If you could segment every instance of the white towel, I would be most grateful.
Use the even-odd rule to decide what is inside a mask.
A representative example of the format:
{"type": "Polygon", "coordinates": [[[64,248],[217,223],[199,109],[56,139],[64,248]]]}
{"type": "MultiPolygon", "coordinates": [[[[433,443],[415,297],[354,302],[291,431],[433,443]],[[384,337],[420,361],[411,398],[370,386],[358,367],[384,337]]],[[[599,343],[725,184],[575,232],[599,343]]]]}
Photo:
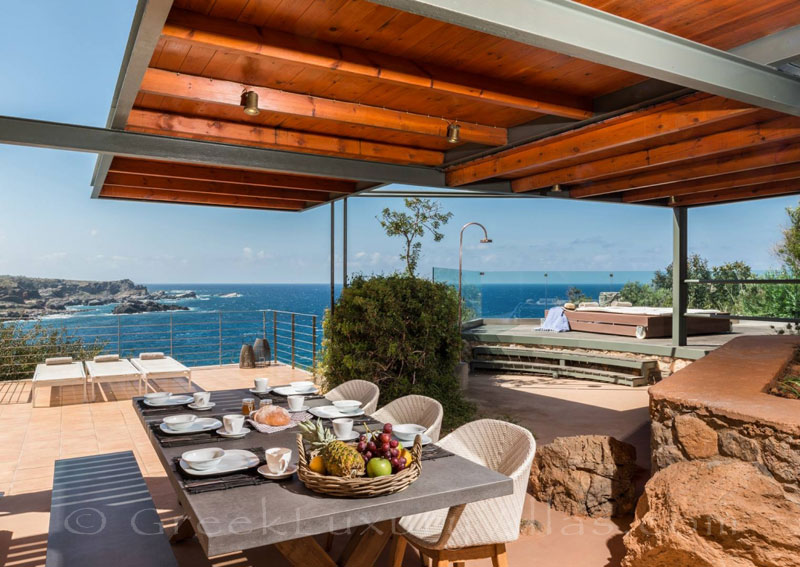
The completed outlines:
{"type": "Polygon", "coordinates": [[[164,359],[165,357],[164,353],[160,352],[147,352],[140,354],[140,360],[149,360],[164,359]]]}
{"type": "Polygon", "coordinates": [[[118,361],[120,358],[118,354],[109,354],[105,355],[99,355],[94,357],[94,362],[102,363],[103,362],[111,362],[118,361]]]}
{"type": "Polygon", "coordinates": [[[66,356],[62,357],[56,357],[46,358],[45,363],[47,365],[55,365],[70,364],[73,362],[73,358],[70,356],[66,356]]]}

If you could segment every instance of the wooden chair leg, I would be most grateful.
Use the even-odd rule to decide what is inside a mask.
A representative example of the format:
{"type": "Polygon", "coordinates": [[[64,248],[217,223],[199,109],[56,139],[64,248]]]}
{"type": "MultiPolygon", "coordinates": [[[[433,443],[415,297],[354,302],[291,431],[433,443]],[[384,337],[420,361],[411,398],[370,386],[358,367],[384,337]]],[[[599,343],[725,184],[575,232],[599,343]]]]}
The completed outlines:
{"type": "Polygon", "coordinates": [[[392,542],[391,557],[391,567],[402,567],[403,560],[408,541],[403,536],[399,535],[395,535],[392,542]]]}
{"type": "Polygon", "coordinates": [[[492,558],[493,567],[508,567],[508,561],[507,556],[506,549],[504,544],[497,544],[495,547],[495,552],[492,558]]]}
{"type": "Polygon", "coordinates": [[[330,552],[333,546],[334,538],[334,537],[333,533],[327,533],[324,548],[326,552],[330,552]]]}

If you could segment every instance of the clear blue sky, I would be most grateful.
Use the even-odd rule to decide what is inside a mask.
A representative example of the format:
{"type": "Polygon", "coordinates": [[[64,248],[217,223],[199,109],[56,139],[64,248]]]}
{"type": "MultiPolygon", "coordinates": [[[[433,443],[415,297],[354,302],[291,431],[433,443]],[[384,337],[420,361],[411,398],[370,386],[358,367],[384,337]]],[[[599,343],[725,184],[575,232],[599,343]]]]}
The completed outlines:
{"type": "MultiPolygon", "coordinates": [[[[298,214],[91,200],[89,183],[95,161],[95,155],[0,145],[0,273],[95,279],[130,278],[142,282],[323,282],[329,276],[328,208],[298,214]]],[[[488,270],[654,270],[669,263],[671,251],[670,211],[655,208],[545,200],[471,200],[445,200],[454,217],[441,244],[426,243],[420,271],[429,273],[431,265],[457,267],[458,230],[464,222],[479,221],[486,225],[495,244],[478,246],[479,231],[466,235],[465,268],[488,270]]],[[[135,4],[134,0],[84,0],[77,2],[38,0],[34,2],[4,2],[0,30],[0,114],[99,126],[105,123],[135,4]]],[[[775,265],[772,249],[785,219],[784,208],[797,202],[795,197],[691,210],[690,215],[690,250],[704,255],[713,263],[743,259],[759,270],[775,265]]],[[[375,218],[384,206],[401,206],[400,200],[350,199],[349,267],[354,271],[387,272],[398,268],[400,243],[384,236],[375,218]]]]}

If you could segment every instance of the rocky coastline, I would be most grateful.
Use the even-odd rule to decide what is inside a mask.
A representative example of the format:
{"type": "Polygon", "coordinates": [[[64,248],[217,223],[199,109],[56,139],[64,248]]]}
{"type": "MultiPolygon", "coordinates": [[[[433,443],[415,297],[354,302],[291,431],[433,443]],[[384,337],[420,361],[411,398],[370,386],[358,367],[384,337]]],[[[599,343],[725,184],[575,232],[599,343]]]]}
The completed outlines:
{"type": "Polygon", "coordinates": [[[44,316],[67,312],[67,308],[80,306],[93,307],[110,304],[116,304],[112,313],[125,314],[166,311],[189,310],[185,306],[161,302],[170,300],[187,299],[196,297],[194,292],[173,293],[162,290],[151,292],[144,286],[127,279],[112,281],[93,281],[39,278],[20,276],[0,276],[0,319],[32,319],[44,316]]]}

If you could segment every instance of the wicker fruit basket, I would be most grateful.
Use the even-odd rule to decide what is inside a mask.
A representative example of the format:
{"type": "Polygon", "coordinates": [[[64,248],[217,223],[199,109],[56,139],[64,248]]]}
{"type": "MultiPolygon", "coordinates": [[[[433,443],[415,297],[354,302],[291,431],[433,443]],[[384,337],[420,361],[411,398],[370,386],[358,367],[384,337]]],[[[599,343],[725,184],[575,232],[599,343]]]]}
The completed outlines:
{"type": "Polygon", "coordinates": [[[416,437],[411,452],[413,459],[411,464],[403,470],[394,474],[372,478],[367,477],[347,478],[325,475],[313,471],[308,468],[308,458],[303,437],[297,434],[298,464],[298,478],[312,491],[330,496],[348,498],[367,498],[391,494],[403,490],[419,478],[421,471],[421,436],[416,437]]]}

